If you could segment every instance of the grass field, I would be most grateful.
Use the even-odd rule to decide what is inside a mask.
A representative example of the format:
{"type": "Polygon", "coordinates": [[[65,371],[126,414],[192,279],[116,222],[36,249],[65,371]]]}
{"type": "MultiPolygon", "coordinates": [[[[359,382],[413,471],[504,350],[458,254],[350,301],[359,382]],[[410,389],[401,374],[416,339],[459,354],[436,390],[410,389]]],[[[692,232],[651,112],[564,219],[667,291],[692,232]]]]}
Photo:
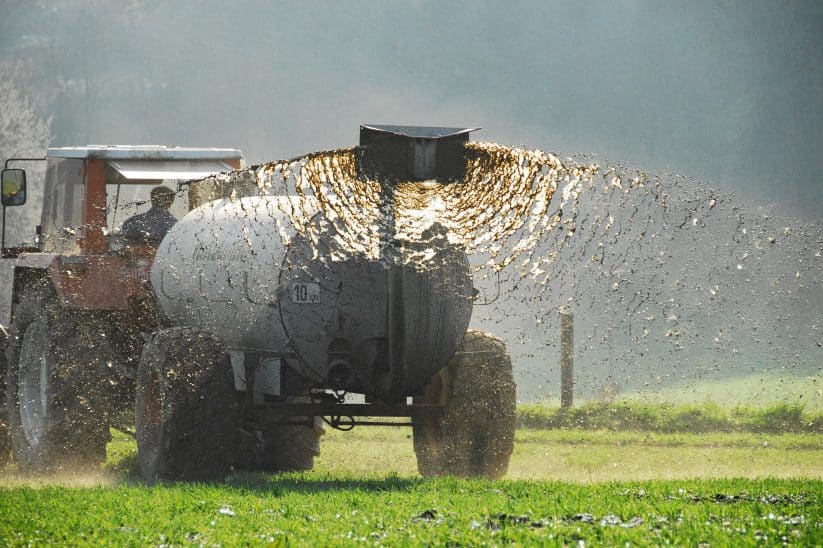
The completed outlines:
{"type": "MultiPolygon", "coordinates": [[[[807,413],[823,413],[823,376],[819,374],[780,373],[771,371],[730,378],[708,379],[697,379],[681,383],[673,383],[666,386],[652,385],[644,390],[631,390],[610,395],[612,400],[619,402],[682,405],[704,404],[709,403],[728,410],[738,407],[757,408],[786,404],[802,406],[807,413]]],[[[596,397],[578,395],[575,399],[575,405],[602,400],[602,396],[596,397]]],[[[540,404],[550,407],[557,407],[560,403],[559,395],[540,400],[540,404]]]]}
{"type": "MultiPolygon", "coordinates": [[[[480,544],[615,545],[823,545],[823,438],[817,426],[821,409],[804,397],[803,412],[767,397],[741,410],[751,391],[745,382],[734,402],[727,398],[721,407],[706,386],[699,387],[700,401],[715,403],[682,406],[658,405],[658,399],[627,395],[616,408],[593,403],[576,408],[589,426],[606,425],[611,429],[519,429],[508,476],[504,481],[446,479],[425,480],[418,477],[410,430],[363,426],[351,432],[329,431],[323,439],[322,452],[312,473],[279,475],[235,473],[222,485],[141,485],[134,441],[118,431],[109,445],[107,462],[102,473],[38,478],[18,476],[12,466],[0,473],[0,545],[80,544],[129,545],[476,545],[480,544]],[[703,433],[671,432],[667,424],[674,424],[703,433]],[[794,422],[780,420],[786,412],[794,422]]],[[[534,408],[529,411],[539,422],[557,410],[534,408]]],[[[687,398],[680,403],[696,404],[687,398]]]]}
{"type": "Polygon", "coordinates": [[[790,404],[782,403],[769,406],[724,408],[714,403],[676,405],[665,403],[651,403],[624,400],[616,402],[589,402],[569,408],[553,407],[530,404],[518,406],[518,424],[523,428],[542,430],[580,429],[589,430],[628,431],[671,434],[676,433],[713,433],[717,432],[736,433],[775,434],[794,433],[823,434],[823,412],[809,413],[802,404],[790,404]]]}
{"type": "Polygon", "coordinates": [[[652,390],[631,392],[618,396],[621,401],[638,401],[650,403],[697,404],[708,402],[730,409],[737,406],[754,407],[766,407],[784,403],[799,404],[804,406],[805,411],[812,413],[823,412],[823,375],[797,375],[765,373],[744,376],[732,379],[704,380],[682,385],[665,388],[656,387],[652,390]]]}
{"type": "Polygon", "coordinates": [[[282,476],[236,475],[225,486],[185,485],[149,488],[131,485],[101,488],[27,487],[0,490],[0,537],[8,544],[211,545],[345,545],[352,544],[425,545],[466,545],[520,543],[615,545],[619,544],[732,545],[778,544],[817,545],[823,541],[820,505],[823,493],[820,482],[793,480],[704,480],[604,483],[583,486],[571,483],[514,481],[424,480],[394,476],[329,475],[314,473],[282,476]]]}
{"type": "MultiPolygon", "coordinates": [[[[514,453],[507,478],[550,481],[593,482],[634,480],[737,477],[744,478],[764,478],[769,477],[823,479],[823,435],[790,435],[764,436],[729,434],[689,435],[669,435],[623,432],[595,432],[576,430],[560,431],[518,431],[514,453]]],[[[411,441],[406,431],[383,428],[361,429],[356,433],[356,437],[335,431],[328,433],[323,442],[323,454],[317,461],[317,470],[336,474],[395,474],[406,477],[416,474],[416,464],[411,441]]]]}
{"type": "Polygon", "coordinates": [[[35,479],[17,477],[11,468],[0,475],[0,544],[222,545],[249,544],[298,545],[315,544],[481,544],[524,543],[612,545],[624,543],[694,545],[701,543],[728,545],[780,544],[817,545],[823,542],[823,436],[806,434],[763,435],[749,434],[649,434],[637,432],[519,431],[508,479],[500,482],[452,479],[424,480],[417,477],[409,430],[364,427],[348,433],[333,431],[324,436],[321,455],[312,473],[287,475],[233,474],[224,485],[142,486],[137,480],[134,443],[121,434],[110,445],[106,474],[35,479]]]}

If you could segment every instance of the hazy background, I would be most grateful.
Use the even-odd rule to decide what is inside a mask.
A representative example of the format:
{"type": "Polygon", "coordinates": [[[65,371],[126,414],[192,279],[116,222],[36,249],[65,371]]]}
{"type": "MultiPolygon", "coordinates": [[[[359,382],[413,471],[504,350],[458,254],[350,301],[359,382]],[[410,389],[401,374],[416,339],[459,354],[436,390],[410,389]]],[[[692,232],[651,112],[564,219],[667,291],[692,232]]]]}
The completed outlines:
{"type": "MultiPolygon", "coordinates": [[[[558,306],[571,305],[576,313],[577,391],[589,395],[672,386],[676,396],[701,382],[744,378],[754,403],[766,392],[785,399],[820,379],[823,355],[823,204],[820,159],[823,148],[823,2],[362,2],[300,2],[157,0],[0,0],[0,157],[43,154],[46,146],[97,144],[160,144],[239,147],[251,164],[357,144],[360,122],[484,127],[472,138],[557,152],[610,165],[617,163],[655,172],[670,200],[645,200],[644,195],[587,195],[579,205],[577,235],[567,243],[561,230],[541,244],[560,251],[545,282],[526,285],[515,270],[504,274],[502,296],[492,306],[475,308],[474,323],[505,338],[514,359],[521,398],[553,398],[557,393],[558,306]]],[[[9,212],[9,234],[31,239],[41,197],[34,182],[29,204],[9,212]]],[[[814,398],[823,397],[815,383],[814,398]]]]}
{"type": "Polygon", "coordinates": [[[251,163],[356,144],[360,122],[470,126],[484,127],[474,138],[564,152],[591,153],[650,169],[669,169],[761,201],[775,203],[779,213],[818,218],[823,204],[819,163],[823,142],[823,2],[426,2],[322,2],[106,0],[0,0],[0,59],[17,61],[15,76],[44,119],[51,119],[51,144],[150,143],[240,147],[251,163]]]}

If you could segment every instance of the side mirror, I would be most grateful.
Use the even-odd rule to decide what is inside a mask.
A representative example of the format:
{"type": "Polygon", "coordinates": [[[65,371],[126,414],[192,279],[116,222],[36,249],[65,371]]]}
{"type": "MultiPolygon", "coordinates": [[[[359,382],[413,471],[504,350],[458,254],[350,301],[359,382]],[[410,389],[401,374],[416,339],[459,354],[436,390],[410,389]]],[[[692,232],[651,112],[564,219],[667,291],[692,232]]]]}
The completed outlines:
{"type": "Polygon", "coordinates": [[[22,169],[4,169],[2,172],[1,190],[2,198],[2,206],[17,206],[25,204],[26,200],[26,172],[22,169]]]}

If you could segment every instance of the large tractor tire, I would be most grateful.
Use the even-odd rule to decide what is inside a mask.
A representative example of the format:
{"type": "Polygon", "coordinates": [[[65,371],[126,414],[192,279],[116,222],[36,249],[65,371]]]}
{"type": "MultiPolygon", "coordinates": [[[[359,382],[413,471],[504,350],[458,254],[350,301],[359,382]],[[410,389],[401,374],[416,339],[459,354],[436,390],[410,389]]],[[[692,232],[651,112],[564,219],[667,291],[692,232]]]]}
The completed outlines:
{"type": "MultiPolygon", "coordinates": [[[[272,427],[261,433],[263,445],[261,454],[257,455],[250,468],[257,471],[278,472],[308,471],[312,469],[314,464],[314,458],[320,455],[320,437],[325,433],[320,416],[312,420],[312,425],[288,425],[272,427]]],[[[311,417],[303,417],[307,419],[311,417]]]]}
{"type": "Polygon", "coordinates": [[[213,337],[192,328],[169,328],[154,333],[144,348],[138,368],[135,413],[138,454],[143,479],[150,484],[159,481],[220,481],[231,471],[239,448],[238,424],[242,407],[242,396],[235,391],[230,356],[213,337]]]}
{"type": "Polygon", "coordinates": [[[111,354],[91,315],[59,308],[54,290],[46,281],[34,283],[23,289],[19,304],[16,308],[7,349],[6,399],[13,454],[20,471],[37,473],[97,467],[105,458],[106,444],[109,440],[108,418],[100,409],[98,398],[105,390],[102,370],[111,354]]]}
{"type": "Polygon", "coordinates": [[[422,396],[414,398],[415,403],[444,405],[444,413],[438,417],[414,417],[413,440],[419,471],[424,477],[447,476],[501,478],[507,472],[509,460],[513,450],[516,421],[516,398],[511,361],[501,340],[482,331],[468,330],[457,352],[444,369],[437,373],[425,388],[422,396]]]}

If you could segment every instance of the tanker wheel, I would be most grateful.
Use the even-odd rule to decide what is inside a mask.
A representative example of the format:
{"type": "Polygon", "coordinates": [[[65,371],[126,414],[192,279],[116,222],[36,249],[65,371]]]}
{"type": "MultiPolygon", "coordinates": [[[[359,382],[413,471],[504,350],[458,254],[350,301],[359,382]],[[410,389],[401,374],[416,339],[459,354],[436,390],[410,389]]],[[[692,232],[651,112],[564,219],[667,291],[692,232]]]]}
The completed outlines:
{"type": "Polygon", "coordinates": [[[239,444],[237,429],[243,399],[234,389],[234,380],[229,355],[213,337],[192,328],[169,328],[154,333],[144,347],[138,368],[135,413],[138,454],[143,479],[151,484],[159,480],[174,481],[220,481],[231,471],[239,444]]]}
{"type": "Polygon", "coordinates": [[[97,467],[105,458],[106,444],[110,438],[107,417],[99,411],[96,398],[101,392],[101,377],[97,367],[109,357],[104,345],[90,351],[89,344],[96,339],[94,322],[86,322],[80,312],[60,310],[53,288],[44,280],[23,289],[19,305],[15,310],[7,352],[6,397],[12,452],[20,470],[30,472],[50,472],[65,469],[97,467]]]}
{"type": "MultiPolygon", "coordinates": [[[[257,455],[251,468],[258,471],[277,472],[308,471],[312,469],[314,464],[314,458],[320,454],[320,437],[325,433],[321,417],[314,417],[311,425],[286,425],[269,428],[262,432],[263,450],[261,454],[257,455]]],[[[304,417],[308,420],[312,418],[304,417]]]]}
{"type": "Polygon", "coordinates": [[[415,417],[413,421],[413,438],[419,472],[425,477],[446,475],[450,476],[499,478],[505,475],[513,449],[516,423],[516,398],[511,361],[501,340],[482,331],[468,330],[457,352],[444,369],[437,373],[426,387],[422,396],[414,399],[415,403],[439,404],[444,406],[444,413],[439,417],[415,417]]]}

